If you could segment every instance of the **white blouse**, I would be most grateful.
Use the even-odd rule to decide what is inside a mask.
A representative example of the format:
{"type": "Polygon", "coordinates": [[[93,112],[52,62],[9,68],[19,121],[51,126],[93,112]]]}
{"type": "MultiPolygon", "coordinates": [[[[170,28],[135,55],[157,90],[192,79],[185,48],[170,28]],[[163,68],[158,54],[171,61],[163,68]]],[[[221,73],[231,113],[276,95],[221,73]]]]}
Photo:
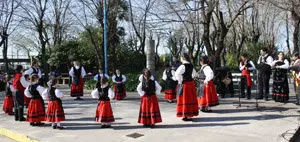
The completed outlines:
{"type": "MultiPolygon", "coordinates": [[[[277,66],[277,68],[286,69],[290,68],[289,67],[289,63],[287,59],[284,59],[284,64],[279,66],[277,66]]],[[[275,68],[276,61],[277,62],[281,60],[276,60],[272,62],[272,67],[275,68]]]]}
{"type": "MultiPolygon", "coordinates": [[[[183,76],[182,76],[185,72],[185,66],[184,65],[180,65],[176,71],[175,73],[175,77],[179,84],[182,84],[183,78],[183,76]]],[[[197,77],[197,73],[195,69],[194,68],[192,74],[192,78],[193,78],[197,77]]],[[[183,64],[191,64],[189,62],[185,61],[183,61],[183,64]]]]}
{"type": "MultiPolygon", "coordinates": [[[[97,74],[94,76],[94,80],[98,81],[98,78],[99,74],[97,74]]],[[[106,78],[109,79],[109,76],[106,74],[104,74],[106,78]]],[[[100,78],[101,77],[104,75],[102,74],[100,74],[100,78]]]]}
{"type": "MultiPolygon", "coordinates": [[[[166,70],[164,70],[162,78],[165,82],[167,78],[166,70]]],[[[175,75],[175,71],[173,70],[171,70],[172,78],[171,79],[175,81],[176,81],[175,75]]]]}
{"type": "MultiPolygon", "coordinates": [[[[43,95],[41,95],[44,100],[48,100],[49,98],[49,94],[48,90],[50,89],[45,89],[42,94],[43,95]]],[[[59,89],[55,89],[55,96],[58,98],[63,98],[63,95],[59,89]]]]}
{"type": "MultiPolygon", "coordinates": [[[[81,76],[84,77],[86,76],[86,72],[83,66],[81,66],[81,71],[81,76]]],[[[72,77],[76,76],[75,75],[73,68],[73,66],[69,72],[69,75],[72,77]]],[[[80,66],[75,66],[76,69],[79,69],[80,67],[80,66]]]]}
{"type": "Polygon", "coordinates": [[[214,78],[214,73],[210,66],[206,65],[204,66],[202,66],[200,70],[202,70],[202,68],[205,76],[204,84],[205,83],[206,83],[214,78]]]}
{"type": "MultiPolygon", "coordinates": [[[[34,72],[33,67],[29,68],[29,69],[25,71],[25,74],[30,75],[34,72]]],[[[42,74],[40,68],[36,68],[34,69],[38,70],[38,75],[40,79],[42,76],[42,74]]]]}
{"type": "MultiPolygon", "coordinates": [[[[26,88],[24,92],[24,95],[29,98],[32,98],[32,96],[29,90],[29,86],[27,87],[26,88]]],[[[39,85],[38,84],[37,91],[38,91],[41,96],[43,92],[44,92],[45,88],[39,85]]],[[[33,82],[35,83],[32,83],[32,85],[37,84],[37,82],[33,82]]]]}
{"type": "MultiPolygon", "coordinates": [[[[267,55],[263,56],[265,57],[268,56],[266,60],[266,64],[270,65],[272,67],[273,58],[271,56],[267,55]]],[[[257,62],[257,64],[261,64],[260,63],[261,58],[262,58],[264,57],[260,56],[257,62]]]]}
{"type": "MultiPolygon", "coordinates": [[[[141,96],[141,97],[145,95],[145,93],[142,89],[142,81],[138,84],[137,89],[138,94],[141,96]]],[[[161,91],[162,88],[161,87],[157,81],[155,81],[155,89],[156,95],[159,95],[161,91]]],[[[154,78],[149,78],[152,80],[154,80],[154,78]]]]}
{"type": "MultiPolygon", "coordinates": [[[[117,76],[119,77],[121,75],[119,75],[115,76],[117,75],[113,75],[112,80],[115,84],[116,83],[115,79],[117,76]]],[[[125,82],[126,80],[126,76],[124,75],[122,75],[122,82],[125,82]]]]}
{"type": "MultiPolygon", "coordinates": [[[[91,92],[91,94],[92,98],[99,99],[99,93],[97,88],[91,92]]],[[[113,92],[111,88],[109,88],[108,92],[108,96],[111,100],[112,99],[115,97],[115,93],[113,92]]],[[[108,86],[108,84],[101,86],[101,88],[104,88],[108,86]]]]}
{"type": "Polygon", "coordinates": [[[27,82],[24,75],[20,78],[20,82],[25,89],[27,87],[31,84],[28,80],[27,82]]]}
{"type": "MultiPolygon", "coordinates": [[[[253,67],[249,67],[248,70],[251,71],[255,70],[256,69],[254,64],[250,59],[249,64],[253,67]]],[[[240,71],[245,70],[243,69],[247,66],[241,64],[241,62],[239,66],[240,71]]]]}

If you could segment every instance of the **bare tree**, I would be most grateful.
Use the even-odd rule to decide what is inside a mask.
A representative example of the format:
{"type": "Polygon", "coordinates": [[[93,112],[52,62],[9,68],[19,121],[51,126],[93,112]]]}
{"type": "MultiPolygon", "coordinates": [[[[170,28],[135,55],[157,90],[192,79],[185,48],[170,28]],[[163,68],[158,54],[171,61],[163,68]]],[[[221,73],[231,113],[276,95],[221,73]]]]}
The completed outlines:
{"type": "Polygon", "coordinates": [[[47,8],[49,1],[50,0],[28,0],[21,5],[22,8],[22,12],[25,14],[20,15],[24,20],[26,22],[25,27],[29,29],[26,30],[32,30],[36,35],[37,33],[38,41],[40,46],[41,60],[42,68],[46,79],[48,76],[49,70],[47,65],[46,46],[46,45],[49,41],[49,39],[46,27],[47,21],[45,21],[47,8]]]}
{"type": "Polygon", "coordinates": [[[1,8],[0,13],[0,21],[1,23],[0,28],[1,32],[0,34],[1,38],[0,47],[2,46],[3,48],[2,52],[5,65],[5,72],[8,72],[8,64],[9,64],[7,55],[8,49],[8,36],[20,25],[16,23],[14,25],[13,23],[17,21],[15,20],[16,16],[15,14],[21,3],[21,1],[19,0],[2,0],[0,3],[1,8]]]}

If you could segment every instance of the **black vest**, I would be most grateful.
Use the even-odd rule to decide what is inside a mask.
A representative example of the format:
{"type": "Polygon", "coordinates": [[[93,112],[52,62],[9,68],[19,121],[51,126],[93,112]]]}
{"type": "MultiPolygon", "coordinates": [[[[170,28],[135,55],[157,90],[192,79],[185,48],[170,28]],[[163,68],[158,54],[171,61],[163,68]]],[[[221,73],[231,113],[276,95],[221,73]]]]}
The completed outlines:
{"type": "Polygon", "coordinates": [[[241,61],[242,66],[245,65],[245,67],[249,68],[253,66],[250,64],[250,61],[252,60],[245,60],[247,61],[242,62],[244,61],[241,61]]]}
{"type": "Polygon", "coordinates": [[[81,70],[82,66],[79,67],[79,69],[77,69],[73,66],[74,75],[78,78],[82,77],[81,76],[81,70]]]}
{"type": "Polygon", "coordinates": [[[108,96],[109,86],[108,86],[104,88],[98,87],[99,97],[99,99],[97,100],[102,101],[109,101],[110,100],[108,96]]]}
{"type": "Polygon", "coordinates": [[[122,75],[121,73],[119,76],[115,75],[115,81],[118,82],[123,80],[122,75]]]}
{"type": "Polygon", "coordinates": [[[33,66],[32,69],[33,70],[32,74],[38,74],[39,73],[39,69],[37,68],[36,70],[33,66]]]}
{"type": "Polygon", "coordinates": [[[183,83],[187,81],[192,81],[193,80],[192,75],[193,69],[193,65],[191,64],[184,64],[185,68],[185,71],[183,75],[183,83]]]}
{"type": "Polygon", "coordinates": [[[265,57],[260,59],[261,61],[260,65],[259,66],[260,74],[262,73],[269,74],[267,75],[272,74],[271,66],[268,64],[266,64],[267,59],[269,56],[269,55],[265,57]],[[261,62],[264,61],[264,63],[261,62]]]}
{"type": "Polygon", "coordinates": [[[8,82],[6,86],[6,96],[8,97],[12,97],[12,92],[10,88],[10,85],[11,87],[12,83],[8,82]]]}
{"type": "Polygon", "coordinates": [[[172,70],[170,69],[171,70],[166,70],[167,80],[172,80],[173,75],[172,74],[172,70]]]}
{"type": "Polygon", "coordinates": [[[60,100],[60,99],[56,97],[55,92],[56,88],[54,87],[50,88],[49,89],[49,100],[51,101],[60,100]]]}
{"type": "Polygon", "coordinates": [[[145,78],[143,78],[142,85],[142,90],[145,92],[147,96],[151,96],[151,95],[155,94],[155,89],[156,91],[155,85],[155,81],[150,79],[149,79],[147,82],[145,78]]]}
{"type": "Polygon", "coordinates": [[[37,87],[40,85],[38,84],[33,84],[35,85],[30,85],[29,87],[29,91],[32,96],[32,99],[41,99],[42,98],[37,89],[37,87]]]}
{"type": "Polygon", "coordinates": [[[198,77],[200,80],[205,80],[206,77],[204,73],[204,68],[208,66],[206,65],[204,66],[203,66],[199,72],[198,77]]]}

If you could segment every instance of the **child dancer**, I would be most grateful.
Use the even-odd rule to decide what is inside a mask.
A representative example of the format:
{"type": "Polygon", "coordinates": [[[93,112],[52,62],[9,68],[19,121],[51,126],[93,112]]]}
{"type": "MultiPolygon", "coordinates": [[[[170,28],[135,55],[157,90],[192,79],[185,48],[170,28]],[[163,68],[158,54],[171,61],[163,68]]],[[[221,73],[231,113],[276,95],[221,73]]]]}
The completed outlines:
{"type": "Polygon", "coordinates": [[[56,78],[52,78],[48,83],[49,85],[49,89],[44,89],[46,90],[42,93],[42,97],[46,100],[49,100],[47,109],[46,114],[45,121],[50,122],[52,122],[52,125],[53,129],[62,129],[66,128],[60,125],[62,124],[60,122],[65,120],[65,116],[64,111],[62,104],[61,98],[63,98],[63,94],[56,88],[57,84],[57,80],[56,78]]]}
{"type": "Polygon", "coordinates": [[[21,77],[22,79],[23,67],[22,65],[17,65],[15,71],[15,73],[13,81],[13,86],[15,90],[14,101],[14,107],[15,121],[24,121],[26,120],[23,115],[24,115],[24,94],[25,86],[22,82],[21,77]]]}
{"type": "Polygon", "coordinates": [[[198,89],[198,103],[199,107],[202,112],[212,112],[211,108],[209,107],[219,105],[219,102],[218,97],[216,91],[216,89],[212,80],[213,80],[214,75],[213,71],[208,64],[209,60],[207,56],[205,56],[200,58],[201,69],[200,70],[198,73],[198,75],[200,86],[198,89]]]}
{"type": "Polygon", "coordinates": [[[160,111],[158,103],[157,94],[160,94],[161,88],[161,87],[151,74],[150,70],[148,69],[144,69],[144,71],[142,79],[139,81],[141,81],[137,87],[137,90],[139,94],[141,97],[141,102],[139,116],[138,123],[140,123],[144,125],[145,127],[149,127],[153,128],[155,126],[155,122],[156,123],[162,122],[160,111]]]}
{"type": "Polygon", "coordinates": [[[99,100],[98,105],[96,110],[96,114],[95,121],[97,122],[101,122],[101,128],[111,128],[111,124],[110,123],[114,122],[114,118],[113,113],[110,102],[110,99],[113,99],[115,95],[114,93],[109,86],[108,81],[109,80],[105,77],[101,77],[100,84],[100,86],[93,91],[92,92],[91,94],[93,98],[97,98],[99,100]]]}
{"type": "Polygon", "coordinates": [[[177,84],[175,77],[175,71],[171,68],[169,64],[165,66],[167,67],[166,68],[164,72],[163,73],[162,79],[166,82],[165,93],[165,98],[169,103],[173,103],[174,100],[176,100],[176,88],[177,84]]]}
{"type": "Polygon", "coordinates": [[[7,83],[6,84],[6,93],[3,104],[3,110],[6,114],[10,115],[14,115],[13,110],[14,105],[13,96],[13,92],[15,91],[12,84],[12,79],[10,75],[6,75],[5,78],[7,83]]]}
{"type": "Polygon", "coordinates": [[[45,90],[44,87],[43,87],[38,84],[39,80],[39,76],[36,74],[32,74],[31,77],[31,85],[28,85],[30,86],[26,88],[24,93],[27,97],[31,98],[31,100],[28,107],[27,116],[26,121],[30,122],[31,127],[32,126],[37,126],[45,124],[40,122],[45,120],[45,110],[43,98],[42,99],[41,95],[44,91],[45,90]]]}
{"type": "Polygon", "coordinates": [[[126,89],[124,83],[126,80],[126,76],[122,75],[119,69],[116,69],[116,73],[117,74],[113,75],[112,80],[114,84],[114,88],[113,90],[115,93],[115,98],[113,99],[117,100],[121,100],[125,98],[126,96],[126,89]]]}

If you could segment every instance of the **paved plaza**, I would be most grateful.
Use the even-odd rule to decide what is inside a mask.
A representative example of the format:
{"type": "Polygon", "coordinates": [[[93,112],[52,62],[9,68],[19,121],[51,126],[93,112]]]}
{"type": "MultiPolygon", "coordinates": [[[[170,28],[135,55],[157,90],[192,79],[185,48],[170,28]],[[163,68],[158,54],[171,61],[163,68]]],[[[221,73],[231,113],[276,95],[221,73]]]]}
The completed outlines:
{"type": "MultiPolygon", "coordinates": [[[[27,136],[32,140],[44,142],[64,142],[68,141],[77,142],[89,141],[122,142],[130,142],[134,141],[147,142],[200,142],[241,142],[284,142],[289,140],[293,135],[300,124],[300,107],[293,104],[295,96],[291,95],[290,103],[285,104],[272,102],[259,101],[259,109],[256,109],[254,99],[249,100],[241,99],[242,103],[242,107],[236,108],[238,97],[220,99],[220,105],[214,108],[212,113],[201,113],[191,122],[185,122],[176,117],[176,103],[169,104],[163,98],[163,92],[159,97],[159,104],[163,121],[162,123],[158,123],[155,128],[145,128],[137,122],[139,111],[140,99],[138,94],[134,92],[128,92],[126,100],[118,101],[111,101],[115,119],[115,121],[112,125],[113,128],[105,129],[101,128],[99,123],[94,122],[95,112],[97,104],[97,100],[92,99],[89,93],[91,91],[85,91],[84,101],[74,101],[69,95],[69,89],[65,86],[60,89],[64,93],[63,104],[67,120],[61,123],[68,128],[64,130],[55,130],[48,124],[42,127],[32,127],[26,122],[15,122],[13,116],[4,115],[1,110],[0,117],[0,128],[6,129],[27,136]]],[[[0,137],[0,141],[13,141],[5,138],[0,137]]],[[[3,96],[1,96],[1,103],[2,105],[3,96]]]]}

